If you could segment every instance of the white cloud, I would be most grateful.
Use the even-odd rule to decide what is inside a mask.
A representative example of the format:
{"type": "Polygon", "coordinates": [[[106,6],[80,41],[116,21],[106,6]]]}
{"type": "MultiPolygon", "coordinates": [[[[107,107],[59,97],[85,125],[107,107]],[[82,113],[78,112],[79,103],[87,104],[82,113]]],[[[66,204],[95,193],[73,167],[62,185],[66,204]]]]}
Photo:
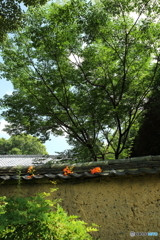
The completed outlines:
{"type": "Polygon", "coordinates": [[[7,139],[11,137],[5,132],[2,130],[6,127],[4,126],[8,124],[8,122],[4,120],[1,120],[0,123],[0,138],[4,138],[7,139]]]}
{"type": "Polygon", "coordinates": [[[11,95],[12,95],[13,91],[14,90],[9,90],[4,94],[11,95]]]}
{"type": "Polygon", "coordinates": [[[79,64],[80,66],[83,60],[82,58],[75,54],[71,53],[69,57],[70,62],[74,65],[75,68],[78,68],[79,64]]]}
{"type": "Polygon", "coordinates": [[[138,16],[140,15],[135,12],[130,12],[130,18],[131,16],[134,20],[135,21],[139,18],[140,19],[142,19],[146,18],[146,15],[142,13],[140,17],[138,16]]]}

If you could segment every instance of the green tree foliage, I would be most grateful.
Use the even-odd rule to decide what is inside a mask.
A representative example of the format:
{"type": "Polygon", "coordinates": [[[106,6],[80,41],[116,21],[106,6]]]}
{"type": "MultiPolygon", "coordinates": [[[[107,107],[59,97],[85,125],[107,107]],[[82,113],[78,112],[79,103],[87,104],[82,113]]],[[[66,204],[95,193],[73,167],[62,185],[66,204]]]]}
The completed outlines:
{"type": "Polygon", "coordinates": [[[0,0],[0,42],[2,41],[6,38],[6,34],[9,33],[13,32],[16,29],[22,24],[23,14],[24,14],[20,4],[24,4],[24,6],[37,6],[37,8],[39,4],[44,4],[48,1],[46,0],[0,0]]]}
{"type": "Polygon", "coordinates": [[[131,154],[132,157],[142,156],[153,155],[160,155],[160,104],[160,80],[159,75],[160,77],[160,71],[158,72],[156,80],[152,94],[149,98],[144,106],[144,115],[142,120],[141,121],[141,125],[136,137],[135,138],[134,143],[131,154]]]}
{"type": "Polygon", "coordinates": [[[0,154],[3,155],[42,155],[46,155],[48,154],[45,147],[40,141],[38,138],[30,136],[31,135],[25,135],[21,134],[23,135],[13,136],[7,140],[3,138],[0,138],[0,154]]]}
{"type": "Polygon", "coordinates": [[[158,57],[159,37],[160,24],[157,20],[159,16],[159,1],[133,0],[122,0],[118,1],[102,0],[94,4],[88,1],[72,0],[63,5],[49,4],[36,10],[32,8],[27,12],[24,22],[26,27],[22,28],[3,45],[2,52],[4,63],[0,67],[3,72],[2,77],[12,81],[16,91],[10,96],[6,95],[0,103],[8,109],[2,114],[11,125],[5,130],[10,134],[18,134],[23,132],[37,136],[44,140],[48,139],[50,134],[61,135],[65,132],[69,142],[73,147],[72,151],[76,152],[84,160],[104,160],[110,153],[116,158],[121,157],[128,147],[136,131],[135,127],[141,115],[146,97],[150,94],[155,78],[158,66],[158,60],[153,62],[153,58],[158,57]]]}

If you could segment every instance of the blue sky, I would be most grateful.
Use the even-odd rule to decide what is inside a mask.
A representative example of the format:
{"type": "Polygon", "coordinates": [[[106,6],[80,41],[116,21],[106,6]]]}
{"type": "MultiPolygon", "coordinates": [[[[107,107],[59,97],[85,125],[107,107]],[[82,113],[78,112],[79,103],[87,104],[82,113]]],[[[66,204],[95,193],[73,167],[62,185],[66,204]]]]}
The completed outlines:
{"type": "MultiPolygon", "coordinates": [[[[65,137],[56,137],[52,136],[50,141],[46,141],[45,145],[48,153],[51,155],[57,154],[54,152],[59,152],[65,150],[65,149],[69,149],[70,147],[67,143],[65,139],[65,137]]],[[[13,86],[12,83],[3,79],[0,79],[0,98],[1,98],[6,94],[11,94],[13,90],[13,86]]],[[[2,138],[8,139],[10,136],[5,132],[1,130],[3,129],[5,124],[7,123],[4,119],[0,118],[0,138],[4,137],[2,138]]]]}

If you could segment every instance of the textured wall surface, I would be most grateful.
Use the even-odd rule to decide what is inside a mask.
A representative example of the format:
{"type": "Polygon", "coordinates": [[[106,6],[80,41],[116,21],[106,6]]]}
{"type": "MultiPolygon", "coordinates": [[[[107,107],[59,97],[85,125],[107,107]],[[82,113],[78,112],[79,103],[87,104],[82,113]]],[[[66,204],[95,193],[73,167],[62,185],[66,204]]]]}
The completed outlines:
{"type": "MultiPolygon", "coordinates": [[[[22,185],[25,195],[31,195],[36,192],[47,191],[52,187],[59,187],[58,191],[51,196],[54,198],[56,197],[64,199],[61,204],[68,213],[81,216],[81,219],[89,223],[93,222],[101,226],[99,232],[95,234],[96,237],[100,237],[101,240],[117,240],[140,239],[140,237],[133,237],[135,238],[130,237],[130,231],[141,232],[156,232],[160,231],[160,175],[145,175],[143,176],[121,177],[114,177],[102,179],[103,178],[97,178],[74,183],[66,182],[57,185],[49,184],[28,184],[22,185]]],[[[15,185],[0,185],[0,195],[10,195],[14,194],[15,185]]],[[[160,239],[160,232],[158,237],[151,237],[151,239],[160,239]]],[[[141,237],[143,239],[149,239],[149,237],[141,237]]]]}

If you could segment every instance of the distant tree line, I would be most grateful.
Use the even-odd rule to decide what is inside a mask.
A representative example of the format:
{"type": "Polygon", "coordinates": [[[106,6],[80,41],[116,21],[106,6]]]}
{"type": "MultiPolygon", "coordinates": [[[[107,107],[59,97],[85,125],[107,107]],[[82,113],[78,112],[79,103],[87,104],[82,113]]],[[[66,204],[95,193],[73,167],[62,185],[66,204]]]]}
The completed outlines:
{"type": "Polygon", "coordinates": [[[13,136],[8,139],[2,138],[0,138],[0,155],[47,155],[46,147],[42,144],[38,138],[30,136],[31,135],[20,135],[16,136],[13,136]]]}

